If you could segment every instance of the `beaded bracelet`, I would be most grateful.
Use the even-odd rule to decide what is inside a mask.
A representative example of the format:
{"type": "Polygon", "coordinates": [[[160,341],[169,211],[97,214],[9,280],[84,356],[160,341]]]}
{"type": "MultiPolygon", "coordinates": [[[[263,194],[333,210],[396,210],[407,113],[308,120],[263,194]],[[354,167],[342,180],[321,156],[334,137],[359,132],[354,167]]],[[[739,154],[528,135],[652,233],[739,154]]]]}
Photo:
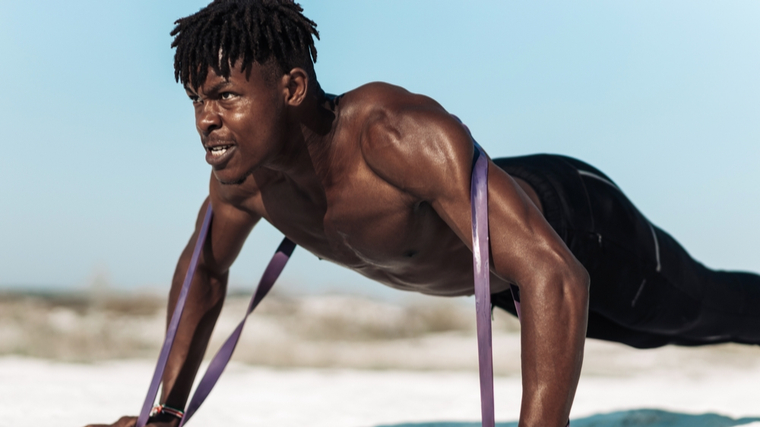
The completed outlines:
{"type": "Polygon", "coordinates": [[[160,414],[166,414],[177,418],[182,419],[184,415],[183,411],[167,406],[163,404],[160,404],[153,407],[150,413],[149,417],[154,417],[160,414]]]}

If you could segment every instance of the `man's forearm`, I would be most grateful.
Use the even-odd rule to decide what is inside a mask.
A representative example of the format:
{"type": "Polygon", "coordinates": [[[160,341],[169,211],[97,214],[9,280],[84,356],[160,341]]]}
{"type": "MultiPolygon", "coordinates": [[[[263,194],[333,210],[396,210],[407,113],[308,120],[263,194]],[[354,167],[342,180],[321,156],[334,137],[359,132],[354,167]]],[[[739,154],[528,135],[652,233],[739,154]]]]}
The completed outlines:
{"type": "Polygon", "coordinates": [[[580,375],[586,331],[588,299],[588,277],[584,271],[559,279],[560,287],[556,280],[535,286],[525,292],[521,292],[522,320],[522,358],[523,396],[519,426],[564,427],[567,422],[580,375]]]}
{"type": "MultiPolygon", "coordinates": [[[[162,380],[163,382],[161,402],[173,408],[183,408],[188,398],[197,371],[201,363],[213,329],[222,307],[226,292],[227,274],[213,276],[200,262],[188,293],[184,310],[162,380]]],[[[185,250],[177,266],[172,284],[167,311],[167,324],[173,313],[190,260],[190,251],[185,250]]]]}

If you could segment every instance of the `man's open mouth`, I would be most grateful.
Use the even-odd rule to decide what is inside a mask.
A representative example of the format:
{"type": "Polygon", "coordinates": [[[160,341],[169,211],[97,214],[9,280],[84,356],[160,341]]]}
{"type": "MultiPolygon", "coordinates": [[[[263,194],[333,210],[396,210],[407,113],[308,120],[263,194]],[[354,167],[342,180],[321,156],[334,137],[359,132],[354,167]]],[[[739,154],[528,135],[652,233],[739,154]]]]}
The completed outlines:
{"type": "Polygon", "coordinates": [[[228,149],[232,147],[232,145],[221,145],[219,146],[209,147],[208,150],[211,155],[215,158],[223,156],[228,150],[228,149]]]}
{"type": "Polygon", "coordinates": [[[235,144],[219,144],[221,145],[206,146],[206,154],[205,158],[207,162],[211,165],[215,167],[220,167],[226,163],[232,155],[236,148],[235,144]]]}

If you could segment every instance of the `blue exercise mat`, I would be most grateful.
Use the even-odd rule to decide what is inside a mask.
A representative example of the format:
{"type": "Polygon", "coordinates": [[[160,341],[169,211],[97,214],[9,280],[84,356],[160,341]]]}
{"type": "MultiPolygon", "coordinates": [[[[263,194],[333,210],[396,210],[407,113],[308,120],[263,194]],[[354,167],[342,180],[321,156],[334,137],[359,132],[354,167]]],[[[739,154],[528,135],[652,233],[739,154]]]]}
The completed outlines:
{"type": "MultiPolygon", "coordinates": [[[[676,413],[659,410],[643,409],[637,410],[615,412],[607,414],[600,414],[581,419],[571,419],[571,427],[730,427],[739,426],[760,420],[760,418],[749,418],[735,419],[715,414],[707,414],[697,415],[676,413]]],[[[378,427],[480,427],[480,423],[474,422],[433,422],[431,423],[411,423],[377,426],[378,427]]],[[[496,427],[517,427],[517,422],[507,422],[505,423],[496,423],[496,427]]]]}

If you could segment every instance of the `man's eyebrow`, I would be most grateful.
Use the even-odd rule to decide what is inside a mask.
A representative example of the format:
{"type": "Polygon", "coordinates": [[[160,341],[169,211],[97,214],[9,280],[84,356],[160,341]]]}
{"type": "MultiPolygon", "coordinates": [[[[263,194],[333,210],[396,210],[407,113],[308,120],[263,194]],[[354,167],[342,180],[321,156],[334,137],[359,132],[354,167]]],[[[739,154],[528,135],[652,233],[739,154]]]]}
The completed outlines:
{"type": "Polygon", "coordinates": [[[206,91],[205,92],[210,95],[212,95],[216,94],[224,88],[233,84],[228,80],[224,80],[214,85],[206,91]]]}
{"type": "MultiPolygon", "coordinates": [[[[233,84],[229,80],[225,80],[218,83],[213,86],[204,92],[209,95],[213,95],[217,93],[226,87],[233,84]]],[[[184,86],[185,91],[193,95],[198,95],[197,91],[188,86],[184,86]]]]}

